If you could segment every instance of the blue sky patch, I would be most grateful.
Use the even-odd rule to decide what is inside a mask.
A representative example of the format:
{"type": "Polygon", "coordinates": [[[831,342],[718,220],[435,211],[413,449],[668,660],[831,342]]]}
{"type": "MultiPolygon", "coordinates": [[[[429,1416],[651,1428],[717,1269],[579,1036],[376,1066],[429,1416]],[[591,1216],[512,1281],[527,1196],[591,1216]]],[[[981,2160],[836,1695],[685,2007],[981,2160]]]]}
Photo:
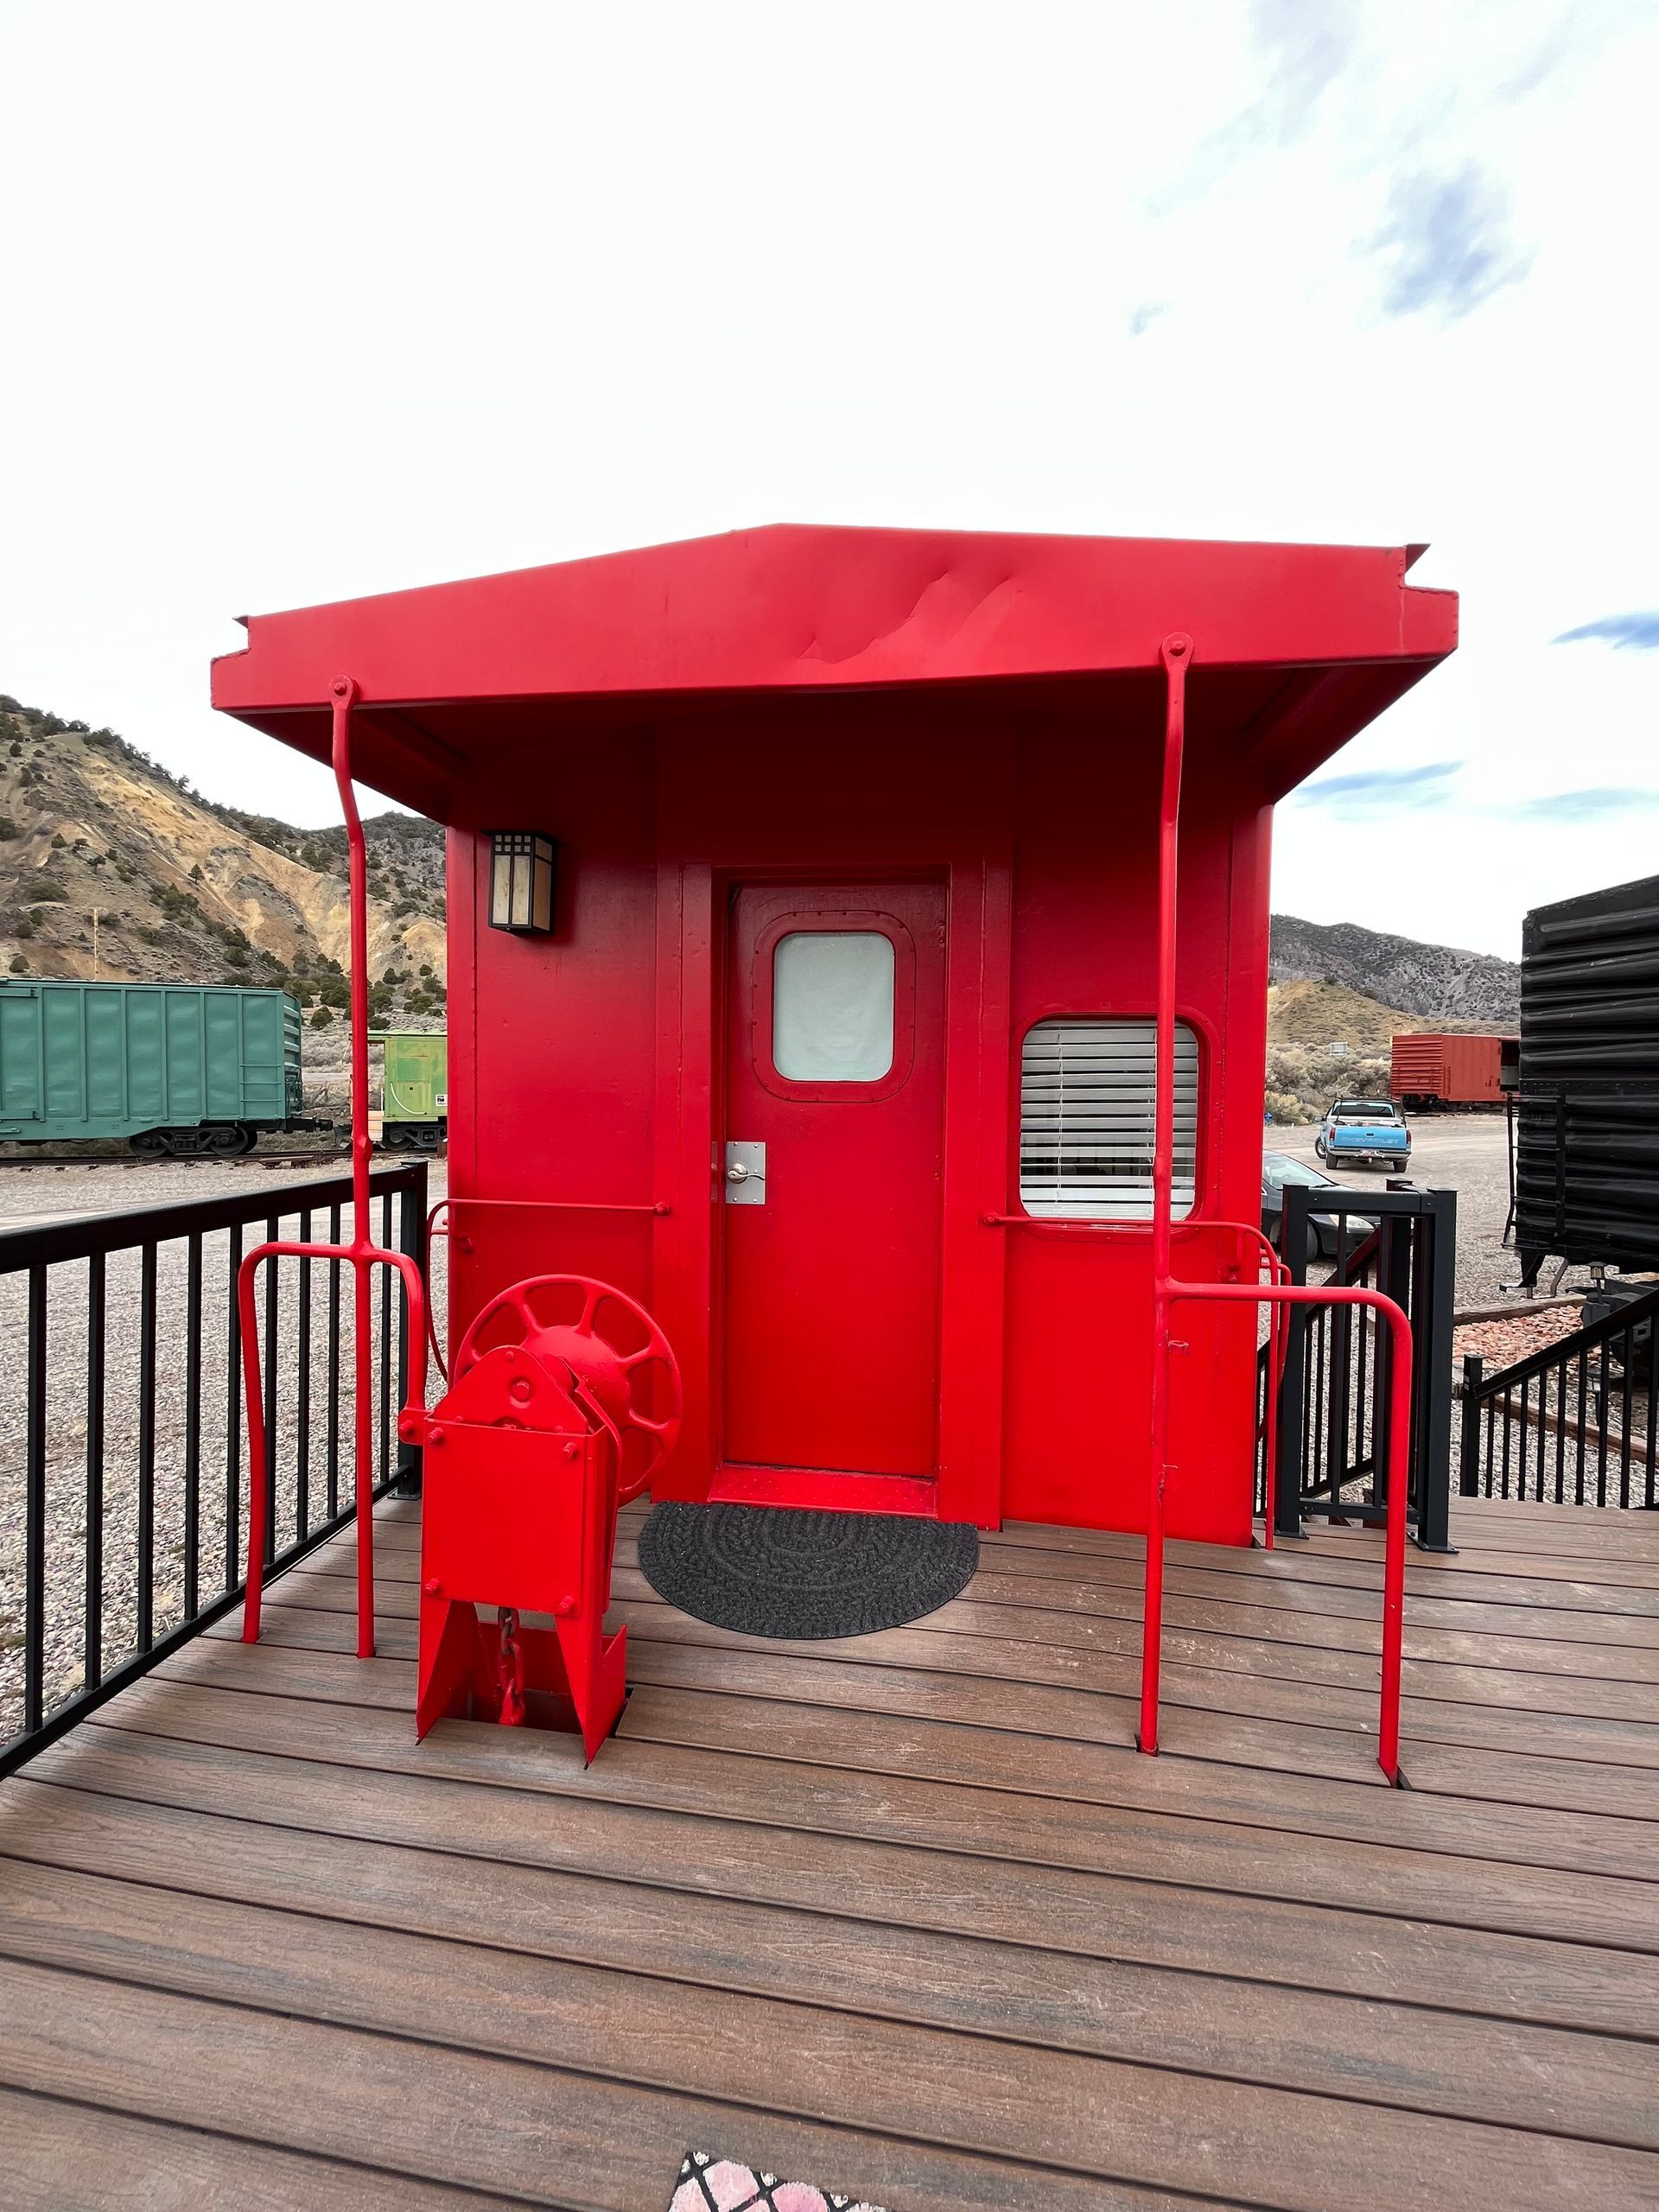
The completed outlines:
{"type": "Polygon", "coordinates": [[[1302,787],[1296,795],[1305,804],[1346,807],[1358,802],[1399,807],[1422,807],[1438,804],[1446,796],[1446,785],[1458,773],[1463,763],[1448,761],[1396,769],[1379,768],[1325,778],[1302,787]]]}
{"type": "Polygon", "coordinates": [[[1659,611],[1647,611],[1601,618],[1559,634],[1554,640],[1554,644],[1593,640],[1605,641],[1616,648],[1644,651],[1659,651],[1659,611]]]}

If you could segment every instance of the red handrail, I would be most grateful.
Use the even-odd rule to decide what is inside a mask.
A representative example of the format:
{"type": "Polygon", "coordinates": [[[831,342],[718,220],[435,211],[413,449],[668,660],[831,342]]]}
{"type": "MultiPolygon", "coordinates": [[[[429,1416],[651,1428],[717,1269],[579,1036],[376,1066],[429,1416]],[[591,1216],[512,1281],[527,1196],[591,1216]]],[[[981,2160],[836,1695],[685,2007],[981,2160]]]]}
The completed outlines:
{"type": "Polygon", "coordinates": [[[351,715],[359,690],[352,678],[339,678],[332,685],[332,764],[346,819],[349,860],[353,1235],[348,1244],[274,1240],[257,1246],[242,1260],[238,1292],[250,1453],[248,1548],[243,1641],[254,1642],[259,1636],[264,1564],[264,1528],[270,1491],[269,1458],[260,1374],[255,1278],[262,1262],[286,1256],[350,1262],[354,1274],[354,1376],[355,1514],[358,1549],[358,1656],[374,1656],[372,1508],[373,1380],[372,1367],[372,1269],[378,1265],[392,1266],[403,1274],[409,1302],[410,1358],[404,1404],[399,1414],[398,1437],[416,1442],[425,1403],[428,1302],[422,1272],[411,1255],[379,1247],[373,1240],[369,1184],[372,1147],[368,1128],[368,941],[365,842],[351,779],[351,715]]]}
{"type": "MultiPolygon", "coordinates": [[[[1408,1472],[1412,1347],[1408,1320],[1398,1304],[1377,1292],[1346,1286],[1306,1286],[1287,1282],[1275,1255],[1274,1283],[1192,1283],[1172,1275],[1174,1052],[1179,821],[1185,737],[1185,679],[1192,658],[1192,640],[1184,633],[1171,633],[1160,651],[1166,677],[1166,733],[1160,820],[1158,955],[1155,1066],[1153,1242],[1154,1354],[1139,1749],[1157,1753],[1170,1396],[1171,1320],[1177,1304],[1199,1302],[1367,1306],[1386,1321],[1393,1337],[1385,1543],[1378,1762],[1391,1784],[1398,1783],[1405,1526],[1408,1472]]],[[[1257,1225],[1212,1224],[1265,1244],[1257,1225]]],[[[1267,1525],[1272,1527],[1271,1452],[1267,1525]]]]}

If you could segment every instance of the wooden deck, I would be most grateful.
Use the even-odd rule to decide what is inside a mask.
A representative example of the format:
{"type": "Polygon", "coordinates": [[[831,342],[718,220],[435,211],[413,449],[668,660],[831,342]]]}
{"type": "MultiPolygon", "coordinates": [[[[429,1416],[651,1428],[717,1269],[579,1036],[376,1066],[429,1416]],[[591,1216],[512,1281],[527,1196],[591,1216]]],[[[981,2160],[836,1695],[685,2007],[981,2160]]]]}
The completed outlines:
{"type": "Polygon", "coordinates": [[[1659,2205],[1659,1526],[1655,1516],[1484,1505],[1458,1510],[1455,1559],[1410,1565],[1404,1791],[1388,1791],[1371,1764],[1378,1604],[1376,1540],[1341,1530],[1270,1554],[1172,1548],[1164,1756],[1133,1751],[1140,1548],[1134,1540],[1020,1527],[990,1541],[967,1597],[918,1626],[839,1645],[747,1644],[683,1618],[652,1596],[625,1541],[618,1575],[636,1686],[620,1733],[588,1772],[568,1739],[455,1723],[417,1748],[412,1732],[416,1510],[392,1507],[381,1547],[381,1657],[349,1657],[352,1553],[343,1543],[276,1585],[262,1646],[206,1637],[0,1789],[0,2195],[8,2207],[303,2206],[331,2212],[521,2203],[662,2212],[684,2151],[702,2147],[907,2212],[1147,2212],[1183,2203],[1468,2212],[1659,2205]]]}

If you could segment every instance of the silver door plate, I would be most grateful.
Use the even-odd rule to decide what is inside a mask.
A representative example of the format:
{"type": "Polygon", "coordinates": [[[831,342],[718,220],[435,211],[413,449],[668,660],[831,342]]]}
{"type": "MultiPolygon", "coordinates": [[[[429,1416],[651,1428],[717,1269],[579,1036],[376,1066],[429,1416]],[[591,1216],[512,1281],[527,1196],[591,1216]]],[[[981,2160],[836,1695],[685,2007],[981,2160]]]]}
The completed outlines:
{"type": "Polygon", "coordinates": [[[765,1205],[766,1200],[766,1146],[764,1142],[728,1141],[725,1147],[725,1193],[727,1203],[734,1205],[765,1205]]]}

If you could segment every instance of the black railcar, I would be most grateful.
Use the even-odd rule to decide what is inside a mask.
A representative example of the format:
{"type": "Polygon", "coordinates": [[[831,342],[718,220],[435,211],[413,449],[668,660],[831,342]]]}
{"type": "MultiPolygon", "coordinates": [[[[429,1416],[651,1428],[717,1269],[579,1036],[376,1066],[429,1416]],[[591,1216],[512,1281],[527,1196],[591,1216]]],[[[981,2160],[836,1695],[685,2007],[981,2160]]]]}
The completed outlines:
{"type": "Polygon", "coordinates": [[[1516,1147],[1516,1231],[1523,1279],[1534,1282],[1547,1255],[1637,1274],[1659,1270],[1659,875],[1541,907],[1529,913],[1523,927],[1516,1147]]]}

